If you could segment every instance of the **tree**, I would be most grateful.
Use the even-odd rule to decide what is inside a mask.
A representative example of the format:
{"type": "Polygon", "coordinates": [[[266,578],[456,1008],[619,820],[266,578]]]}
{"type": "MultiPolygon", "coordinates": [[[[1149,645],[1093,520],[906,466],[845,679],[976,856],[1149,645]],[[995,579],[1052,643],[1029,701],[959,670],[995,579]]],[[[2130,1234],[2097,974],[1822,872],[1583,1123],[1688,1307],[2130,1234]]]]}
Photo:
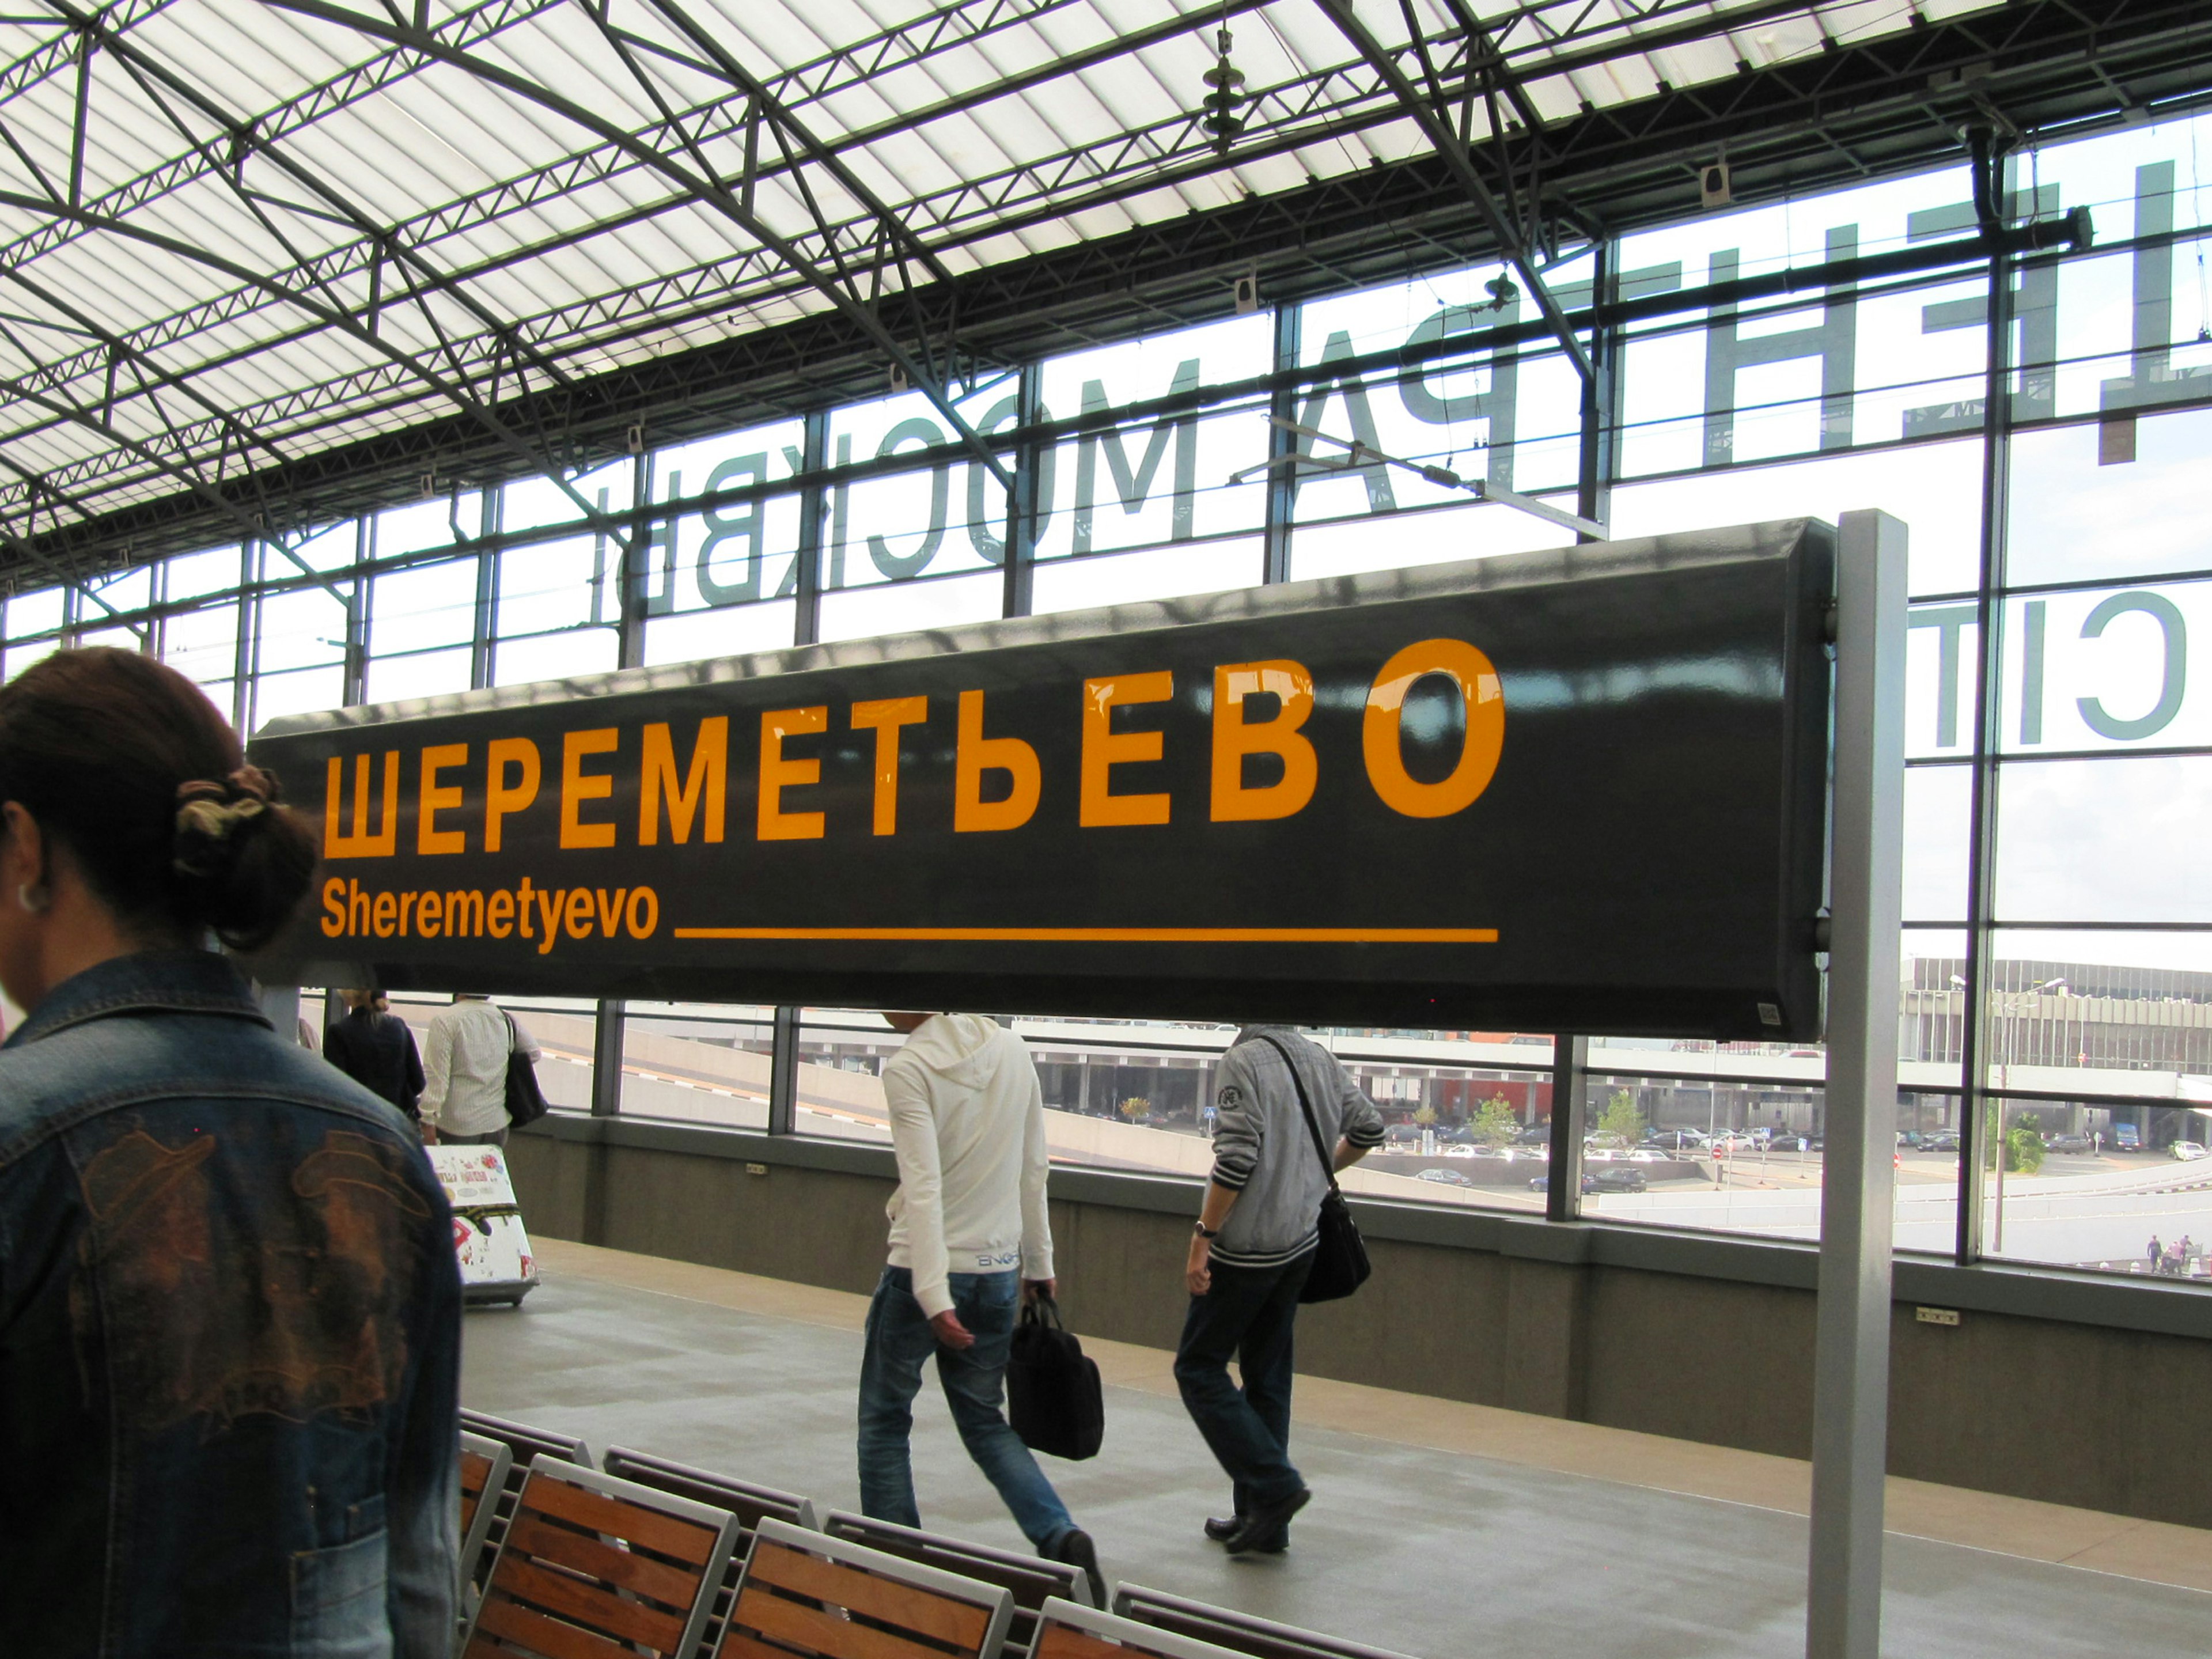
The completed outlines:
{"type": "Polygon", "coordinates": [[[1122,1117],[1133,1121],[1147,1115],[1150,1112],[1151,1103],[1148,1097],[1131,1097],[1121,1102],[1118,1109],[1122,1117]]]}
{"type": "Polygon", "coordinates": [[[1411,1115],[1411,1120],[1414,1124],[1425,1127],[1432,1126],[1437,1121],[1437,1115],[1433,1106],[1424,1101],[1411,1115]]]}
{"type": "Polygon", "coordinates": [[[2010,1129],[1999,1133],[2002,1118],[1999,1103],[1992,1100],[1984,1112],[1984,1167],[1994,1167],[1996,1155],[1994,1149],[2001,1143],[2003,1148],[2005,1173],[2033,1175],[2038,1172],[2044,1163],[2046,1150],[2039,1131],[2039,1120],[2035,1113],[2024,1113],[2010,1129]]]}
{"type": "Polygon", "coordinates": [[[1501,1149],[1510,1144],[1519,1131],[1520,1126],[1507,1099],[1500,1094],[1484,1101],[1471,1122],[1474,1138],[1495,1150],[1501,1149]]]}
{"type": "Polygon", "coordinates": [[[1596,1134],[1618,1136],[1623,1143],[1632,1146],[1640,1140],[1644,1132],[1644,1121],[1632,1091],[1625,1088],[1614,1091],[1594,1129],[1596,1134]]]}

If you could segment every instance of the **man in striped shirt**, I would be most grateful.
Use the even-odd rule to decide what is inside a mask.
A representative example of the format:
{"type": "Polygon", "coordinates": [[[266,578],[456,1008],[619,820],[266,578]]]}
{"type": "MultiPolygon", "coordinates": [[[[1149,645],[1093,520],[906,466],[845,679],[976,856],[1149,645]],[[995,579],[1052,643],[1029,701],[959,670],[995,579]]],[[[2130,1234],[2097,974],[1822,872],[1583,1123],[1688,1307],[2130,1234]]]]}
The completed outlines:
{"type": "Polygon", "coordinates": [[[1315,1135],[1341,1171],[1384,1139],[1380,1114],[1332,1055],[1288,1026],[1257,1024],[1243,1028],[1221,1062],[1217,1080],[1214,1164],[1189,1253],[1186,1276],[1191,1299],[1175,1369],[1183,1402],[1233,1485],[1234,1514],[1205,1522],[1205,1533],[1235,1553],[1273,1553],[1286,1548],[1289,1521],[1310,1495],[1288,1456],[1295,1316],[1317,1240],[1317,1219],[1329,1176],[1315,1135]],[[1231,1382],[1226,1368],[1235,1358],[1243,1386],[1231,1382]],[[1315,1121],[1308,1127],[1299,1086],[1315,1121]]]}

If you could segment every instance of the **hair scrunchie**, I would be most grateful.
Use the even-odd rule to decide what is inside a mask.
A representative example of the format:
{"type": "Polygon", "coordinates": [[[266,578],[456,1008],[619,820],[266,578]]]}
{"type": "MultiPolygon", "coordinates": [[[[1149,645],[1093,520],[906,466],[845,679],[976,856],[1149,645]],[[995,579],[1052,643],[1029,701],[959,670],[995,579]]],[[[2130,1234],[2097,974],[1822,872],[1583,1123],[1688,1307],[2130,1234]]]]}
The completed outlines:
{"type": "Polygon", "coordinates": [[[178,786],[174,865],[179,872],[202,879],[215,875],[227,858],[229,843],[240,827],[251,823],[282,798],[276,778],[271,774],[248,763],[222,779],[191,781],[178,786]]]}

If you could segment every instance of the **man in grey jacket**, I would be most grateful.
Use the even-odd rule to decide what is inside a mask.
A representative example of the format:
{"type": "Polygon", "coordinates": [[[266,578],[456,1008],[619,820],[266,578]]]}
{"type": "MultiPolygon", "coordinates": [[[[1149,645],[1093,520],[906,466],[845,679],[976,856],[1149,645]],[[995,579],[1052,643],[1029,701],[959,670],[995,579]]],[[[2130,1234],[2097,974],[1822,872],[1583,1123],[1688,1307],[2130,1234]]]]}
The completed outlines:
{"type": "Polygon", "coordinates": [[[1218,1072],[1214,1165],[1189,1252],[1187,1277],[1191,1299],[1174,1370],[1186,1408],[1233,1484],[1234,1514],[1205,1522],[1205,1532],[1234,1553],[1277,1553],[1287,1547],[1288,1522],[1311,1495],[1288,1457],[1295,1316],[1317,1240],[1318,1212],[1330,1178],[1314,1141],[1316,1132],[1335,1171],[1347,1168],[1384,1139],[1381,1115],[1332,1055],[1286,1025],[1255,1024],[1240,1030],[1218,1072]],[[1231,1382],[1226,1366],[1237,1359],[1243,1386],[1231,1382]],[[1315,1120],[1309,1130],[1299,1085],[1315,1120]]]}

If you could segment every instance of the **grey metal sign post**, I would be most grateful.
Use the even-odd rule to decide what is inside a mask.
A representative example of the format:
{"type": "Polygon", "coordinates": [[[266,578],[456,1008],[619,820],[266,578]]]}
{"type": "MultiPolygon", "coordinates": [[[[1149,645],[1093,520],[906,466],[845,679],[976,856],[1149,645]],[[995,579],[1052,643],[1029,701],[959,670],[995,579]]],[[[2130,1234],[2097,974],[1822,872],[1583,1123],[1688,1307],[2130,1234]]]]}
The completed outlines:
{"type": "Polygon", "coordinates": [[[1905,666],[1907,634],[1906,527],[1887,514],[1863,510],[1842,516],[1837,559],[1838,611],[1831,851],[1826,1171],[1818,1290],[1807,1659],[1876,1659],[1879,1655],[1891,1310],[1903,811],[1905,666]]]}

